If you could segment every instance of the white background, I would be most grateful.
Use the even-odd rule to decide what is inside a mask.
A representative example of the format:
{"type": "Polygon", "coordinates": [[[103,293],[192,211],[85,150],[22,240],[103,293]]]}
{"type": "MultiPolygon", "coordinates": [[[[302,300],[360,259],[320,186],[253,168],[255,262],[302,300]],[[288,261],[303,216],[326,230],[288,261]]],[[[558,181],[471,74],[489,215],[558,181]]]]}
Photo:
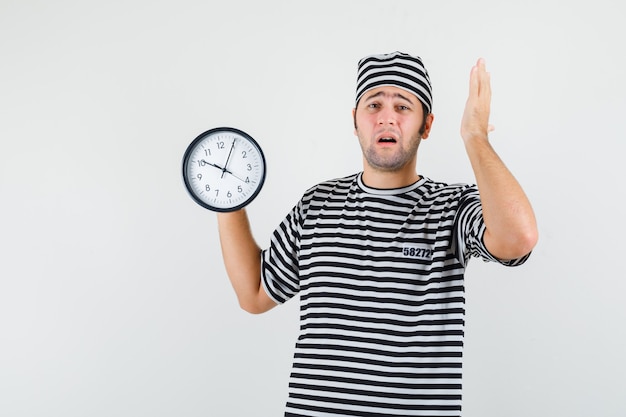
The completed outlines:
{"type": "Polygon", "coordinates": [[[249,208],[254,234],[261,245],[306,188],[319,181],[360,171],[361,157],[351,120],[357,60],[364,55],[399,50],[423,56],[433,82],[435,123],[431,137],[419,149],[418,172],[433,179],[451,182],[474,182],[458,132],[470,68],[479,56],[485,57],[492,76],[492,143],[531,197],[540,225],[540,241],[529,263],[514,270],[474,260],[467,271],[467,314],[463,412],[466,417],[541,416],[624,416],[626,325],[624,257],[624,157],[626,95],[623,11],[618,1],[569,2],[431,1],[138,1],[0,0],[0,416],[282,416],[292,349],[297,329],[297,299],[258,317],[241,312],[223,269],[214,215],[191,201],[181,181],[181,159],[188,144],[201,132],[216,126],[235,126],[256,137],[265,152],[269,168],[265,188],[249,208]]]}

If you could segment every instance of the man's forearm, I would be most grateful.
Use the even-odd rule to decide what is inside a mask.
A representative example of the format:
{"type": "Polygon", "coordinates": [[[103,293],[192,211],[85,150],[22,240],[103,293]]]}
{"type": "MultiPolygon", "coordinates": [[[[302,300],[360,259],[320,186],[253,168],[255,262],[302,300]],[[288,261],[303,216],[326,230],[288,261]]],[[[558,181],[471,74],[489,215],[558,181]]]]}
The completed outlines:
{"type": "Polygon", "coordinates": [[[486,137],[470,139],[465,142],[466,149],[473,168],[481,198],[484,219],[486,227],[485,242],[488,248],[493,255],[501,259],[511,259],[520,257],[530,252],[537,241],[537,228],[535,216],[531,205],[521,186],[494,150],[486,137]]]}
{"type": "Polygon", "coordinates": [[[486,231],[484,237],[485,246],[495,256],[501,259],[511,259],[518,258],[529,253],[536,243],[538,234],[535,217],[530,202],[520,185],[493,149],[488,139],[488,132],[494,129],[489,123],[491,96],[490,76],[486,69],[484,59],[479,59],[470,74],[470,87],[461,125],[461,135],[474,172],[481,198],[486,231]]]}
{"type": "Polygon", "coordinates": [[[271,309],[275,304],[266,294],[261,284],[261,269],[260,248],[254,240],[246,212],[242,209],[234,212],[224,213],[218,213],[218,225],[223,258],[227,273],[238,298],[240,306],[245,310],[252,313],[260,313],[271,309]]]}

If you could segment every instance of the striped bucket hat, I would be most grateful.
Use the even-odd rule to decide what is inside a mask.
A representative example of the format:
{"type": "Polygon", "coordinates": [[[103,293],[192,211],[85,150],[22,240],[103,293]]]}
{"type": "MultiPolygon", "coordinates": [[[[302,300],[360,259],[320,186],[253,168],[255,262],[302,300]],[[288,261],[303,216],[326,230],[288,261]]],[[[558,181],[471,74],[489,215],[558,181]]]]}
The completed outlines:
{"type": "Polygon", "coordinates": [[[382,86],[395,86],[413,94],[421,101],[428,113],[432,112],[432,89],[428,73],[423,64],[421,58],[417,56],[413,56],[400,52],[395,52],[387,54],[370,55],[361,59],[358,64],[356,95],[356,105],[365,92],[374,88],[382,86]]]}

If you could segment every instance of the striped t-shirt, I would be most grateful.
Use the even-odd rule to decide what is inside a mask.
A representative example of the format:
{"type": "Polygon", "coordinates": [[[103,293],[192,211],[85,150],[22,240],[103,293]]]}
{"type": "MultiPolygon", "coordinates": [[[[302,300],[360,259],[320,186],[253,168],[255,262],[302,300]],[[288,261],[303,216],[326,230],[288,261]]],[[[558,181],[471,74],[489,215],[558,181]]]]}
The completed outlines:
{"type": "Polygon", "coordinates": [[[460,416],[463,336],[464,332],[464,271],[469,258],[473,256],[511,266],[522,264],[528,257],[506,262],[497,261],[486,249],[482,239],[485,229],[477,187],[468,185],[450,185],[423,178],[413,185],[399,189],[373,189],[363,184],[359,174],[322,183],[310,189],[274,232],[269,248],[262,252],[262,282],[269,296],[282,304],[299,292],[301,302],[300,333],[296,344],[285,416],[460,416]]]}

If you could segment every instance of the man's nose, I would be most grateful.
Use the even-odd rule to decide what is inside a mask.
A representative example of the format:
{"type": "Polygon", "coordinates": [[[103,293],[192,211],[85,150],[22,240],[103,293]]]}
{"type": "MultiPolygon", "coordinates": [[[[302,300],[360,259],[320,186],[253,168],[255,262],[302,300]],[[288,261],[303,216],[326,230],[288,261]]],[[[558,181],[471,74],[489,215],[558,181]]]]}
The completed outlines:
{"type": "Polygon", "coordinates": [[[384,109],[379,112],[378,123],[381,125],[391,125],[395,124],[396,121],[395,114],[391,109],[384,109]]]}

